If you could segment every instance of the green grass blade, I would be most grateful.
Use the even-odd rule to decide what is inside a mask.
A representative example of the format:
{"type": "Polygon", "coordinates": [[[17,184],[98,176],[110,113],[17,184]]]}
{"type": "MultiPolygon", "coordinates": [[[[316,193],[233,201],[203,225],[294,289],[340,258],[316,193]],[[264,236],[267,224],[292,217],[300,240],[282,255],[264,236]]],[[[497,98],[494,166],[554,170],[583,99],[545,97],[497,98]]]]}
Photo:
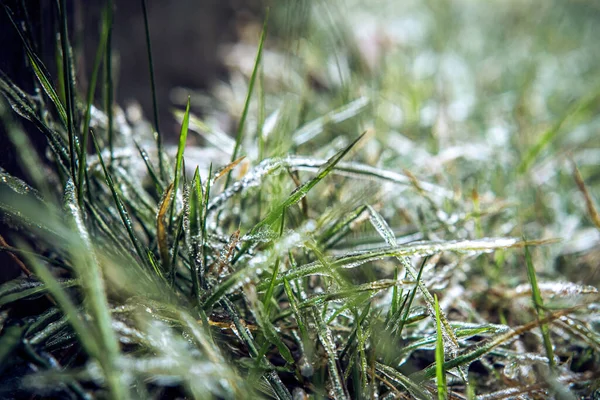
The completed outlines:
{"type": "Polygon", "coordinates": [[[128,397],[126,388],[121,381],[117,363],[120,355],[120,350],[118,340],[112,328],[112,322],[102,272],[88,231],[85,225],[83,216],[76,193],[75,185],[69,179],[65,191],[65,209],[70,215],[72,228],[77,234],[79,243],[73,246],[72,255],[75,260],[75,264],[90,312],[97,327],[99,344],[103,354],[99,357],[112,397],[116,399],[124,399],[128,397]]]}
{"type": "MultiPolygon", "coordinates": [[[[366,132],[362,134],[349,145],[330,158],[319,170],[316,176],[299,187],[285,200],[273,209],[251,230],[250,235],[257,233],[262,227],[269,226],[281,215],[282,211],[297,203],[306,196],[308,192],[324,178],[328,175],[339,161],[362,139],[366,132]]],[[[247,251],[251,244],[246,244],[241,251],[237,253],[232,262],[233,263],[247,251]]]]}
{"type": "Polygon", "coordinates": [[[146,169],[153,182],[158,193],[162,193],[164,190],[163,184],[162,184],[151,163],[148,155],[146,151],[141,147],[137,141],[133,141],[146,167],[146,169]]]}
{"type": "MultiPolygon", "coordinates": [[[[278,274],[279,270],[280,259],[281,258],[277,257],[273,270],[271,282],[263,299],[263,303],[265,308],[265,313],[268,317],[270,309],[272,296],[274,291],[276,278],[278,274]]],[[[285,222],[285,208],[281,215],[281,223],[279,233],[279,239],[282,235],[285,222]]]]}
{"type": "MultiPolygon", "coordinates": [[[[265,40],[267,32],[269,10],[267,7],[262,30],[259,42],[253,70],[249,81],[247,94],[244,106],[237,130],[235,144],[230,162],[232,163],[237,159],[242,140],[249,108],[255,83],[260,64],[265,40]]],[[[225,189],[229,186],[231,178],[231,170],[227,175],[224,187],[225,189]]]]}
{"type": "Polygon", "coordinates": [[[89,354],[95,357],[100,357],[100,348],[97,340],[97,336],[79,312],[77,308],[59,281],[54,276],[49,269],[30,254],[31,250],[24,244],[18,246],[29,251],[24,253],[24,257],[33,270],[36,275],[46,286],[48,290],[57,303],[68,318],[69,322],[77,334],[78,339],[89,354]]]}
{"type": "Polygon", "coordinates": [[[198,166],[196,168],[195,173],[189,185],[189,192],[187,206],[187,218],[184,219],[186,235],[186,239],[188,244],[188,251],[191,257],[191,268],[192,294],[198,305],[201,305],[200,300],[200,287],[201,289],[200,275],[202,263],[201,256],[202,252],[201,247],[203,243],[202,230],[203,195],[202,190],[202,184],[198,166]]]}
{"type": "Polygon", "coordinates": [[[114,7],[113,0],[107,0],[105,6],[103,14],[103,30],[106,26],[107,32],[106,44],[105,47],[106,51],[103,65],[104,83],[103,87],[104,91],[104,109],[107,116],[107,129],[108,143],[110,155],[110,165],[114,160],[114,137],[113,114],[113,93],[112,54],[112,40],[113,18],[114,7]]]}
{"type": "MultiPolygon", "coordinates": [[[[396,246],[397,242],[393,232],[387,223],[379,213],[370,206],[368,206],[369,211],[371,216],[370,221],[377,231],[389,246],[396,246]]],[[[425,285],[417,279],[418,275],[408,260],[404,257],[400,256],[396,257],[403,267],[404,267],[411,278],[416,280],[417,284],[425,299],[432,315],[435,315],[435,303],[433,297],[425,285]]],[[[454,349],[458,349],[459,344],[453,331],[445,315],[442,313],[440,317],[444,328],[444,334],[454,349]]]]}
{"type": "Polygon", "coordinates": [[[538,140],[528,151],[525,155],[521,163],[517,169],[518,173],[522,174],[528,171],[544,149],[552,143],[561,131],[563,126],[571,119],[576,117],[580,114],[596,104],[600,98],[600,88],[596,87],[592,92],[572,105],[552,127],[544,132],[538,140]]]}
{"type": "MultiPolygon", "coordinates": [[[[109,32],[112,21],[106,16],[107,12],[106,7],[103,11],[102,22],[103,20],[99,43],[97,49],[91,77],[89,83],[87,97],[87,103],[83,123],[83,128],[81,134],[82,139],[79,156],[79,165],[77,178],[78,190],[78,198],[80,202],[80,207],[82,207],[83,201],[84,180],[87,167],[87,153],[91,112],[96,90],[98,76],[103,56],[106,52],[106,46],[109,32]]],[[[112,150],[111,152],[111,160],[112,158],[112,150]]]]}
{"type": "MultiPolygon", "coordinates": [[[[17,282],[13,280],[6,283],[0,286],[0,307],[4,306],[13,302],[33,297],[38,297],[47,293],[49,290],[48,286],[42,283],[32,283],[31,281],[17,282]]],[[[65,289],[79,285],[78,280],[74,279],[60,280],[59,283],[65,289]]],[[[35,254],[28,254],[28,256],[35,256],[35,254]]]]}
{"type": "Polygon", "coordinates": [[[432,400],[433,398],[428,392],[424,390],[420,384],[411,378],[404,375],[395,369],[383,364],[376,362],[376,368],[378,371],[391,379],[401,385],[407,390],[409,391],[411,395],[418,399],[423,400],[432,400]]]}
{"type": "MultiPolygon", "coordinates": [[[[527,267],[527,273],[532,289],[532,301],[538,317],[540,320],[545,318],[545,314],[542,296],[538,286],[536,274],[531,255],[528,246],[525,246],[525,255],[527,267]]],[[[549,367],[552,369],[556,368],[554,357],[554,353],[548,325],[544,323],[540,325],[544,346],[548,360],[549,367]]]]}
{"type": "Polygon", "coordinates": [[[69,144],[69,153],[70,159],[71,175],[76,183],[81,186],[82,182],[76,182],[77,160],[78,156],[77,147],[78,138],[75,127],[75,98],[74,71],[72,51],[68,36],[67,7],[66,0],[60,0],[59,10],[60,28],[60,37],[62,57],[63,77],[65,85],[66,114],[67,116],[67,129],[69,144]]]}
{"type": "Polygon", "coordinates": [[[331,392],[330,392],[335,400],[349,398],[348,394],[338,367],[338,359],[336,353],[336,349],[331,330],[323,319],[320,312],[313,309],[311,313],[317,325],[317,329],[319,340],[323,346],[327,355],[327,363],[330,381],[331,381],[331,392]]]}
{"type": "Polygon", "coordinates": [[[405,307],[405,311],[402,320],[398,329],[398,335],[401,335],[402,331],[408,320],[411,307],[418,289],[418,285],[421,280],[422,273],[427,262],[430,257],[424,257],[418,272],[414,289],[411,291],[410,296],[405,307]]]}
{"type": "Polygon", "coordinates": [[[153,109],[153,120],[156,138],[159,163],[159,172],[162,179],[165,179],[165,170],[163,158],[163,144],[159,124],[157,97],[154,70],[154,66],[152,54],[152,49],[146,1],[147,0],[141,0],[145,31],[146,46],[148,58],[148,62],[150,78],[153,109]]]}
{"type": "Polygon", "coordinates": [[[98,158],[101,164],[107,184],[109,188],[121,219],[125,227],[129,237],[140,260],[144,265],[148,264],[147,254],[139,240],[133,229],[133,224],[125,207],[118,194],[111,176],[106,166],[102,157],[100,148],[93,131],[90,131],[98,158]]]}
{"type": "Polygon", "coordinates": [[[178,149],[177,153],[176,160],[173,190],[173,202],[171,203],[169,219],[169,225],[172,225],[175,209],[178,189],[182,174],[183,161],[183,157],[187,140],[189,124],[190,103],[190,99],[188,95],[185,113],[183,119],[180,132],[179,139],[178,149]]]}
{"type": "Polygon", "coordinates": [[[5,3],[3,3],[6,13],[20,38],[37,79],[45,92],[51,100],[57,111],[60,119],[64,126],[67,127],[67,113],[63,104],[58,95],[54,89],[50,75],[40,59],[37,56],[14,19],[12,12],[5,3]]]}
{"type": "Polygon", "coordinates": [[[438,400],[446,400],[448,397],[448,393],[446,380],[446,376],[444,368],[445,357],[444,353],[444,344],[440,314],[441,316],[437,295],[434,295],[435,304],[436,334],[437,332],[436,339],[435,359],[436,367],[436,374],[438,393],[438,400]]]}

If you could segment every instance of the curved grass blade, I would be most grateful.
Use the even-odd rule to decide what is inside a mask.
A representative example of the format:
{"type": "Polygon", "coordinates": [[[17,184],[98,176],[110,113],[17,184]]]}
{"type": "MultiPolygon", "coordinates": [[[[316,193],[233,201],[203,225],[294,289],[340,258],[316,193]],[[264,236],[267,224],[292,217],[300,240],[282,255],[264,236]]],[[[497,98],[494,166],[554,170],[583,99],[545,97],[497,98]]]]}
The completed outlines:
{"type": "MultiPolygon", "coordinates": [[[[499,249],[522,247],[526,244],[530,244],[532,242],[523,242],[513,238],[489,238],[487,239],[458,241],[436,242],[430,242],[402,245],[394,247],[377,248],[358,252],[336,257],[330,257],[329,264],[335,268],[355,268],[372,261],[379,260],[390,257],[403,257],[416,255],[423,257],[447,251],[462,253],[484,253],[499,249]]],[[[322,275],[327,273],[327,268],[318,261],[316,261],[279,274],[276,284],[281,284],[284,277],[290,281],[299,278],[315,274],[322,275]]],[[[258,284],[258,291],[266,290],[267,283],[258,284]]],[[[415,273],[415,277],[419,274],[415,273]]]]}
{"type": "Polygon", "coordinates": [[[40,119],[35,109],[30,103],[28,96],[24,93],[0,71],[0,91],[7,100],[14,111],[24,118],[30,121],[45,135],[52,150],[58,160],[58,164],[61,171],[68,175],[69,157],[68,152],[65,146],[64,139],[53,129],[40,119]]]}
{"type": "Polygon", "coordinates": [[[53,103],[64,126],[68,127],[67,117],[67,113],[63,104],[55,90],[51,82],[50,74],[39,58],[31,47],[28,41],[14,19],[11,11],[6,3],[3,3],[5,11],[11,23],[15,29],[22,43],[37,79],[45,92],[53,103]]]}

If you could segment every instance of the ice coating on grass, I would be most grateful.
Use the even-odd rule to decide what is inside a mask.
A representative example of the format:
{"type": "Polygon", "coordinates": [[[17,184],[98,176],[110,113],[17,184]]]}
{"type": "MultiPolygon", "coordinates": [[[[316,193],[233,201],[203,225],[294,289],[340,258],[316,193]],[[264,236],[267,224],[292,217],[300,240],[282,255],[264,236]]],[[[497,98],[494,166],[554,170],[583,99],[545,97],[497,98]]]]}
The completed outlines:
{"type": "MultiPolygon", "coordinates": [[[[598,289],[589,285],[582,285],[571,282],[539,282],[538,286],[542,294],[554,297],[566,297],[589,294],[598,294],[598,289]]],[[[515,293],[518,295],[531,294],[531,284],[521,284],[515,288],[515,293]]]]}

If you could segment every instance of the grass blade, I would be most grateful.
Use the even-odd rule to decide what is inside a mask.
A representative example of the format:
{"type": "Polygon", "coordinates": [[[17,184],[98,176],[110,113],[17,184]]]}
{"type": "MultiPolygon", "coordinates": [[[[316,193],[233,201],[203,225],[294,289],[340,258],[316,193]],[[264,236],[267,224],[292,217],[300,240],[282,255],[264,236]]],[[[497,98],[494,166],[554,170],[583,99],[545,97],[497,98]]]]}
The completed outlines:
{"type": "MultiPolygon", "coordinates": [[[[259,70],[260,63],[267,31],[269,13],[269,9],[267,8],[262,30],[258,46],[255,62],[248,86],[248,90],[244,106],[237,130],[235,144],[230,162],[231,164],[237,159],[242,139],[249,108],[258,70],[259,70]]],[[[229,185],[231,178],[231,171],[229,171],[224,186],[225,190],[229,185]]]]}
{"type": "MultiPolygon", "coordinates": [[[[397,246],[395,235],[387,223],[379,213],[370,206],[368,206],[369,211],[371,216],[370,221],[377,231],[389,246],[397,246]]],[[[405,257],[397,256],[398,260],[405,269],[410,277],[416,280],[417,284],[425,299],[429,308],[431,314],[435,316],[435,303],[433,297],[427,288],[422,282],[418,280],[418,274],[414,269],[410,263],[405,257]]],[[[458,341],[447,319],[444,314],[441,314],[440,319],[442,321],[445,336],[453,347],[454,349],[458,349],[459,345],[458,341]]]]}
{"type": "Polygon", "coordinates": [[[60,29],[60,38],[62,54],[63,79],[65,86],[65,93],[68,137],[69,143],[69,150],[71,171],[71,175],[78,185],[82,185],[82,182],[76,182],[77,174],[77,144],[78,138],[75,129],[75,97],[74,72],[72,50],[69,40],[68,35],[67,9],[66,0],[60,0],[59,7],[60,29]]]}
{"type": "MultiPolygon", "coordinates": [[[[331,172],[334,167],[363,137],[367,133],[364,132],[348,146],[329,159],[319,170],[316,176],[293,191],[291,195],[267,214],[261,222],[254,226],[249,235],[255,234],[263,227],[271,225],[281,214],[283,210],[295,204],[305,197],[310,190],[331,172]]],[[[233,263],[246,252],[251,244],[246,244],[234,258],[232,262],[233,263]]]]}
{"type": "MultiPolygon", "coordinates": [[[[89,83],[87,97],[87,103],[83,123],[83,128],[81,134],[82,139],[79,156],[79,165],[77,177],[78,189],[78,197],[81,209],[83,202],[83,196],[84,180],[87,167],[87,163],[86,159],[87,153],[91,112],[96,90],[98,76],[103,55],[106,53],[106,46],[108,39],[109,32],[112,22],[107,15],[107,9],[103,9],[102,26],[100,40],[95,57],[92,73],[89,83]]],[[[112,158],[112,150],[111,152],[111,160],[112,158]]]]}
{"type": "MultiPolygon", "coordinates": [[[[542,320],[545,318],[545,314],[542,296],[538,284],[535,269],[528,246],[525,246],[525,255],[527,267],[527,273],[532,289],[532,301],[538,317],[538,320],[542,320]]],[[[544,346],[548,360],[549,366],[552,370],[556,367],[554,357],[554,353],[549,330],[548,325],[544,323],[540,323],[540,327],[543,339],[544,346]]]]}
{"type": "Polygon", "coordinates": [[[435,304],[436,334],[436,346],[435,353],[436,373],[438,393],[438,400],[446,400],[448,397],[446,378],[444,367],[445,358],[444,351],[444,343],[442,331],[440,315],[441,315],[437,295],[434,295],[435,304]]]}
{"type": "Polygon", "coordinates": [[[102,366],[112,397],[116,399],[124,399],[128,397],[127,391],[121,381],[117,363],[120,355],[119,343],[112,328],[112,321],[101,269],[80,209],[73,182],[69,179],[65,191],[65,207],[70,215],[72,228],[77,234],[79,243],[73,247],[72,253],[83,290],[86,295],[86,302],[89,306],[89,310],[97,326],[99,345],[102,350],[102,354],[99,360],[102,366]]]}
{"type": "Polygon", "coordinates": [[[148,57],[149,74],[150,74],[151,91],[153,107],[153,118],[157,147],[159,163],[159,172],[162,179],[165,179],[165,171],[163,157],[163,148],[162,137],[159,126],[158,107],[155,80],[153,59],[152,54],[152,47],[151,42],[146,0],[141,0],[142,9],[144,21],[146,45],[148,57]]]}
{"type": "Polygon", "coordinates": [[[168,228],[165,216],[172,203],[173,197],[173,184],[171,184],[164,193],[160,203],[156,219],[157,225],[157,241],[162,267],[163,273],[169,273],[170,269],[170,258],[168,240],[168,228]]]}
{"type": "Polygon", "coordinates": [[[133,224],[123,203],[120,199],[111,176],[106,166],[102,157],[100,148],[93,131],[90,131],[97,154],[98,158],[100,162],[105,176],[106,182],[109,188],[121,219],[125,227],[129,237],[140,260],[144,265],[148,265],[147,254],[139,240],[133,229],[133,224]]]}
{"type": "Polygon", "coordinates": [[[178,189],[182,174],[183,158],[184,153],[186,144],[189,125],[190,99],[188,95],[188,97],[185,112],[180,131],[178,149],[176,159],[175,171],[173,189],[173,201],[170,208],[169,225],[172,225],[175,209],[178,189]]]}

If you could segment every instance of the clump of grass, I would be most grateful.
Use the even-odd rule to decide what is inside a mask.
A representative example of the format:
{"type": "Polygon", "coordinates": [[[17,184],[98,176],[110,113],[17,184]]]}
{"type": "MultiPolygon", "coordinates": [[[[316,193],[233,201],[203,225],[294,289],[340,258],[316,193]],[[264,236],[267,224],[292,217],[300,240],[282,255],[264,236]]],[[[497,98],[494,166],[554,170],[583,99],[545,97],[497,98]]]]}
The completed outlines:
{"type": "MultiPolygon", "coordinates": [[[[190,94],[186,97],[178,146],[169,146],[150,130],[147,137],[130,138],[133,127],[117,117],[107,90],[104,111],[93,107],[93,84],[84,100],[77,98],[65,14],[61,12],[62,87],[53,87],[53,79],[33,50],[28,32],[15,23],[26,50],[34,81],[46,97],[27,95],[5,75],[0,76],[0,118],[17,149],[29,183],[0,170],[0,204],[3,220],[15,229],[0,245],[18,261],[24,275],[0,286],[1,325],[0,360],[4,374],[3,396],[10,392],[69,398],[385,398],[522,398],[590,396],[597,389],[600,345],[597,282],[566,272],[598,260],[593,194],[599,167],[587,155],[596,145],[598,91],[581,82],[598,80],[592,16],[579,14],[578,7],[494,4],[497,8],[464,2],[393,3],[369,11],[356,4],[343,14],[330,2],[287,4],[284,15],[305,18],[305,35],[286,37],[278,25],[281,8],[271,9],[270,26],[280,30],[280,41],[268,42],[265,22],[248,70],[232,64],[232,82],[214,89],[215,110],[226,107],[237,128],[235,141],[222,132],[208,109],[202,118],[190,113],[190,94]],[[15,113],[33,123],[47,138],[50,157],[34,152],[15,113]],[[208,140],[204,148],[186,146],[188,134],[199,133],[208,140]],[[572,62],[580,66],[579,74],[549,80],[572,62]],[[523,16],[535,14],[548,23],[531,26],[523,16]],[[556,42],[555,26],[562,26],[570,40],[556,42]],[[88,133],[95,148],[89,155],[85,145],[88,133]],[[572,180],[572,159],[580,166],[572,180]],[[284,59],[287,74],[276,74],[284,59]],[[294,47],[297,57],[283,54],[294,47]],[[47,163],[48,177],[39,168],[47,163]]],[[[111,2],[101,22],[102,33],[91,83],[95,82],[103,59],[110,55],[111,2]]],[[[104,68],[104,87],[111,88],[110,68],[104,68]]]]}

